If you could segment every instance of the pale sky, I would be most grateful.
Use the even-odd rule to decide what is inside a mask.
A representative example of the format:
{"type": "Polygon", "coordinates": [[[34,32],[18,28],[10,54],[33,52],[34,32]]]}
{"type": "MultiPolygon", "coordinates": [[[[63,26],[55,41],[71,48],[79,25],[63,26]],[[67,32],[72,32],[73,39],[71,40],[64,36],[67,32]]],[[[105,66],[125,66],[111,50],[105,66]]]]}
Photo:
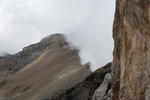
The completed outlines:
{"type": "Polygon", "coordinates": [[[112,60],[113,43],[112,34],[112,28],[114,16],[115,6],[115,0],[0,0],[0,53],[5,52],[11,53],[15,53],[22,50],[22,48],[29,45],[33,43],[39,42],[42,38],[48,35],[55,33],[62,33],[66,34],[68,38],[74,45],[80,49],[80,55],[83,63],[91,62],[92,66],[92,71],[104,65],[112,60]]]}

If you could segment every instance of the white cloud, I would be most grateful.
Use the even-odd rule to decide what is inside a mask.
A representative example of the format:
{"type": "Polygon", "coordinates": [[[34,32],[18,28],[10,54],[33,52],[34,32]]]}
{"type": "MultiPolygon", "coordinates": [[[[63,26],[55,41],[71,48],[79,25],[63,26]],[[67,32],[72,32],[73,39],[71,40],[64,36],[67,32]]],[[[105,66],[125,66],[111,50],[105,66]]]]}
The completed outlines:
{"type": "Polygon", "coordinates": [[[86,62],[90,61],[97,67],[93,68],[95,69],[99,67],[112,60],[112,51],[113,47],[112,32],[112,25],[114,12],[115,0],[0,0],[0,48],[1,46],[0,52],[7,51],[5,52],[14,53],[21,50],[25,46],[40,41],[44,37],[50,34],[55,33],[66,33],[68,38],[72,41],[74,45],[82,49],[81,50],[80,55],[85,55],[83,58],[87,58],[83,61],[86,62]],[[89,55],[89,58],[86,56],[89,55]]]}

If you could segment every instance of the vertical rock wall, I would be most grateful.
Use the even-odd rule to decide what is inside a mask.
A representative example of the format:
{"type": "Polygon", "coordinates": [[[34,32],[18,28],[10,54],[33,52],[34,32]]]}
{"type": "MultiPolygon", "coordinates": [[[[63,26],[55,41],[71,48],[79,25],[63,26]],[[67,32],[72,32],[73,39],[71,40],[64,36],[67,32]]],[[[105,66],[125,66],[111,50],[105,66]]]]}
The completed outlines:
{"type": "Polygon", "coordinates": [[[114,23],[113,30],[113,35],[115,46],[114,50],[114,54],[112,70],[112,76],[113,80],[112,87],[112,100],[150,100],[150,0],[116,0],[116,10],[114,23]]]}

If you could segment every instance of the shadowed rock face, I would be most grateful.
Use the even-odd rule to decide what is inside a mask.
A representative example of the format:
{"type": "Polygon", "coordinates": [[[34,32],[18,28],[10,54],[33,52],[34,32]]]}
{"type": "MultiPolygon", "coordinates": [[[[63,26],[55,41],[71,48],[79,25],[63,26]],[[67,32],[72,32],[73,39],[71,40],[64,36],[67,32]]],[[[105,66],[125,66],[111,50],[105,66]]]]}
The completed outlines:
{"type": "MultiPolygon", "coordinates": [[[[101,100],[103,99],[98,99],[99,93],[95,93],[96,88],[97,90],[97,91],[102,88],[105,88],[106,90],[103,97],[107,95],[109,91],[109,90],[111,87],[111,83],[110,81],[108,83],[108,79],[109,81],[110,79],[111,75],[110,77],[111,69],[111,63],[108,63],[108,64],[101,68],[91,74],[84,80],[75,86],[72,87],[72,88],[65,90],[62,94],[56,95],[52,97],[48,97],[44,99],[47,100],[101,100]],[[94,93],[95,95],[93,98],[94,93]]],[[[111,95],[111,91],[109,94],[111,95]]]]}
{"type": "Polygon", "coordinates": [[[103,81],[103,82],[97,90],[96,88],[95,94],[94,92],[93,99],[91,100],[110,100],[111,98],[111,80],[112,80],[110,72],[109,74],[108,72],[105,76],[104,80],[103,81]]]}
{"type": "Polygon", "coordinates": [[[116,10],[114,23],[113,30],[113,35],[115,43],[114,54],[114,56],[112,68],[112,79],[113,77],[112,84],[112,100],[150,100],[150,0],[116,0],[116,10]]]}

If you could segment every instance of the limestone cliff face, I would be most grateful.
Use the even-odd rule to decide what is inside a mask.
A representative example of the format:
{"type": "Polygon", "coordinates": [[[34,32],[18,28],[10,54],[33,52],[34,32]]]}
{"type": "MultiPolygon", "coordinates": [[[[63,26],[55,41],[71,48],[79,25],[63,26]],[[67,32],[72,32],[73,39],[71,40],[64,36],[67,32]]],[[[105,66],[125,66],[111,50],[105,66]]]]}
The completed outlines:
{"type": "Polygon", "coordinates": [[[116,10],[114,23],[113,30],[113,35],[115,43],[114,53],[114,57],[112,69],[112,75],[113,79],[112,88],[112,100],[150,100],[150,0],[116,0],[116,10]]]}

